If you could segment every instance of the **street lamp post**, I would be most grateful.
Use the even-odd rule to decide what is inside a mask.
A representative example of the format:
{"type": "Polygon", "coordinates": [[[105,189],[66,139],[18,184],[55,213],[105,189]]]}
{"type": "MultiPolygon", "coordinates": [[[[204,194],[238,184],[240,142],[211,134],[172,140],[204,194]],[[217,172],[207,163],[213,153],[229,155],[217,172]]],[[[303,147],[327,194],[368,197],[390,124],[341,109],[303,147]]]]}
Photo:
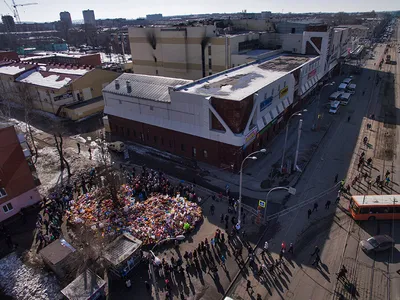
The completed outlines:
{"type": "MultiPolygon", "coordinates": [[[[155,278],[154,268],[153,263],[153,259],[149,260],[149,266],[150,272],[155,290],[155,295],[157,300],[159,300],[159,294],[158,289],[157,282],[155,278]]],[[[150,251],[154,259],[154,262],[157,258],[159,260],[155,255],[153,251],[158,245],[166,241],[172,240],[176,240],[180,241],[185,239],[185,236],[183,235],[179,235],[177,236],[164,239],[157,242],[150,251]]]]}
{"type": "Polygon", "coordinates": [[[266,218],[267,208],[269,194],[273,191],[280,190],[284,190],[288,191],[291,195],[294,195],[296,193],[296,189],[291,187],[273,187],[275,188],[270,189],[267,194],[266,197],[264,213],[264,222],[266,222],[266,218]]]}
{"type": "Polygon", "coordinates": [[[239,213],[238,214],[238,223],[240,229],[241,221],[241,215],[242,197],[242,178],[243,166],[244,162],[248,159],[257,160],[257,156],[253,156],[258,153],[265,153],[266,151],[266,149],[264,148],[262,149],[254,152],[250,154],[245,158],[243,160],[241,164],[240,173],[239,192],[239,196],[238,203],[239,201],[238,209],[239,213]]]}
{"type": "Polygon", "coordinates": [[[285,157],[286,148],[288,135],[288,130],[290,121],[293,116],[301,116],[302,114],[302,112],[306,112],[307,110],[308,109],[303,109],[305,110],[298,111],[292,114],[289,118],[287,122],[286,127],[285,137],[283,151],[282,155],[282,159],[280,169],[281,175],[283,172],[283,168],[285,157]]]}
{"type": "Polygon", "coordinates": [[[316,113],[314,121],[313,128],[316,129],[316,124],[318,119],[319,113],[320,99],[322,92],[325,87],[334,85],[335,83],[336,82],[332,82],[328,83],[322,86],[322,87],[318,95],[317,100],[317,104],[316,113]]]}

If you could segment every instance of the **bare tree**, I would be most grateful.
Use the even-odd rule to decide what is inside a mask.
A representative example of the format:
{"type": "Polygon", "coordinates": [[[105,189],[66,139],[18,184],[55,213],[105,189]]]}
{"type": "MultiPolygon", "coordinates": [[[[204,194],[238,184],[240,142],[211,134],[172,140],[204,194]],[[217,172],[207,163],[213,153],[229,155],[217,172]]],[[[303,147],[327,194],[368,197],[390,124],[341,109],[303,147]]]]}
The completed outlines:
{"type": "Polygon", "coordinates": [[[39,154],[34,138],[32,130],[31,125],[32,112],[34,107],[34,102],[38,100],[38,95],[36,91],[31,87],[26,84],[22,83],[23,84],[18,84],[15,90],[16,98],[19,99],[23,107],[24,113],[24,119],[26,126],[26,131],[28,135],[28,145],[32,146],[34,150],[33,156],[35,157],[34,162],[35,164],[39,154]]]}
{"type": "Polygon", "coordinates": [[[56,147],[59,154],[60,160],[60,167],[62,172],[65,168],[66,166],[68,174],[68,178],[70,178],[72,175],[70,168],[70,166],[64,155],[63,148],[63,138],[61,134],[59,132],[58,136],[58,138],[56,134],[53,135],[55,140],[56,147]]]}
{"type": "Polygon", "coordinates": [[[120,186],[120,181],[117,172],[113,169],[111,160],[111,156],[105,144],[100,145],[100,150],[98,159],[102,166],[102,170],[104,171],[104,183],[106,190],[107,190],[115,208],[121,208],[121,202],[118,197],[118,193],[120,186]]]}

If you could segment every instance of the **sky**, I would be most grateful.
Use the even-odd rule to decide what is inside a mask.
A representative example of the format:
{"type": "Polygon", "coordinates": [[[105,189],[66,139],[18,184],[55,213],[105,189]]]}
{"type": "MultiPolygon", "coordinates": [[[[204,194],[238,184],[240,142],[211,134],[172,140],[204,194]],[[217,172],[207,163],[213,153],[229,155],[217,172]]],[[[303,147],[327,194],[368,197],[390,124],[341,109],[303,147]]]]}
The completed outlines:
{"type": "MultiPolygon", "coordinates": [[[[234,12],[239,12],[243,10],[250,12],[272,11],[273,12],[334,12],[343,11],[347,12],[364,11],[383,11],[400,10],[400,0],[334,0],[287,0],[283,1],[275,0],[231,0],[227,1],[223,0],[198,0],[194,1],[182,0],[149,0],[143,1],[121,0],[108,1],[100,0],[15,0],[17,4],[34,2],[38,2],[38,5],[19,7],[19,13],[22,21],[42,22],[59,20],[59,12],[64,11],[69,11],[73,20],[79,20],[83,19],[82,10],[89,9],[94,10],[96,19],[115,18],[120,18],[135,19],[139,17],[144,17],[148,14],[161,13],[165,16],[190,14],[234,12]]],[[[0,0],[0,14],[11,14],[11,12],[4,2],[0,0]]],[[[4,0],[10,4],[12,0],[4,0]]]]}

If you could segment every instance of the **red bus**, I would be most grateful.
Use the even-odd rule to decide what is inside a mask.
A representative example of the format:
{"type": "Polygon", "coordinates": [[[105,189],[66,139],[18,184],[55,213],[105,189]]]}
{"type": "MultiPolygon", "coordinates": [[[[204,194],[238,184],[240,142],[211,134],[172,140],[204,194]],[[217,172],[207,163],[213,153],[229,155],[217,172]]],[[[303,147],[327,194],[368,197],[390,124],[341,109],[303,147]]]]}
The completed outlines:
{"type": "Polygon", "coordinates": [[[357,195],[352,197],[350,203],[349,210],[354,220],[383,220],[400,219],[400,195],[357,195]]]}

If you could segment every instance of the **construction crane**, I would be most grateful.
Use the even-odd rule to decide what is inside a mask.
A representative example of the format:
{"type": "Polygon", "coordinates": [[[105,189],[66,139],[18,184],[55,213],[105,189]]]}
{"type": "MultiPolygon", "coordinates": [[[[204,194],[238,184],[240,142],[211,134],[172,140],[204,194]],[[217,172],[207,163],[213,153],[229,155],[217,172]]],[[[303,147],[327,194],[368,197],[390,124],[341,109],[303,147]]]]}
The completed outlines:
{"type": "Polygon", "coordinates": [[[12,0],[12,7],[4,0],[4,1],[11,11],[13,12],[14,16],[15,19],[17,23],[21,23],[21,21],[17,7],[19,6],[23,7],[22,6],[36,5],[39,3],[29,3],[17,4],[16,5],[15,0],[12,0]]]}

